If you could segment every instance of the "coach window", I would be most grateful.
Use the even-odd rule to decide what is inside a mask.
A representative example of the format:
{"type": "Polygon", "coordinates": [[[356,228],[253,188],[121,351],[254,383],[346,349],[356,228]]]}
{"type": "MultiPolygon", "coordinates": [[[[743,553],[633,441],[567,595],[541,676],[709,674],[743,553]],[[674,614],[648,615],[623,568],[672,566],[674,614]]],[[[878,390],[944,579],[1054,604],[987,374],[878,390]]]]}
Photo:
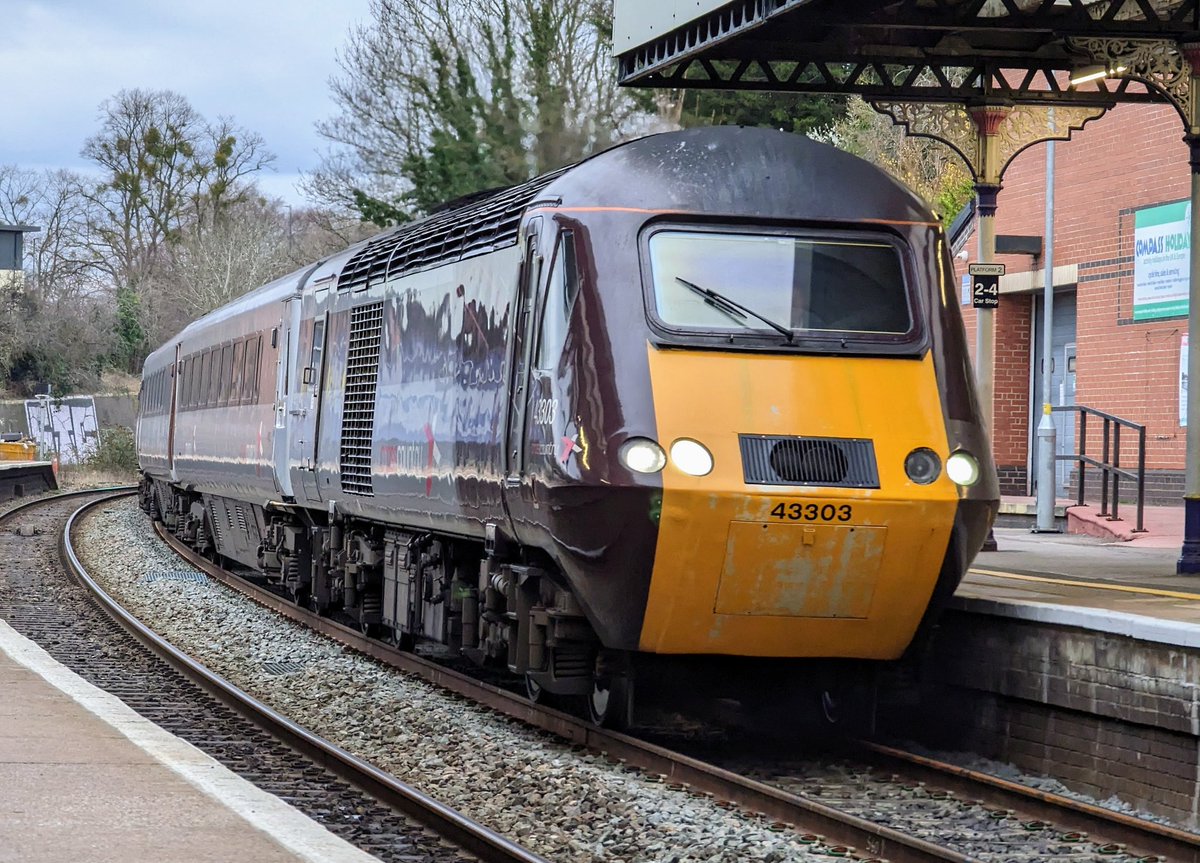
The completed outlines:
{"type": "Polygon", "coordinates": [[[244,356],[245,340],[241,339],[234,343],[233,350],[231,387],[229,400],[231,404],[239,404],[242,400],[244,365],[244,356]]]}
{"type": "Polygon", "coordinates": [[[198,358],[198,372],[195,399],[195,404],[198,409],[206,407],[207,399],[207,384],[210,368],[210,352],[206,350],[201,352],[198,358]]]}
{"type": "Polygon", "coordinates": [[[212,348],[209,353],[209,391],[204,400],[210,408],[215,408],[221,400],[221,348],[212,348]]]}
{"type": "Polygon", "coordinates": [[[562,231],[556,250],[544,303],[537,355],[536,367],[541,370],[553,370],[557,365],[564,347],[571,310],[579,289],[579,279],[576,258],[574,233],[570,231],[562,231]]]}
{"type": "Polygon", "coordinates": [[[184,409],[192,409],[194,402],[195,368],[195,356],[192,355],[185,359],[184,377],[183,405],[184,409]]]}
{"type": "Polygon", "coordinates": [[[245,361],[244,396],[248,403],[256,403],[258,394],[259,372],[258,372],[261,337],[257,335],[252,337],[247,341],[245,361]]]}
{"type": "Polygon", "coordinates": [[[233,344],[227,344],[222,349],[222,369],[220,393],[220,403],[222,406],[226,405],[231,401],[232,393],[233,359],[233,344]]]}
{"type": "Polygon", "coordinates": [[[321,366],[325,341],[325,318],[315,320],[313,326],[312,345],[309,366],[304,372],[303,381],[306,385],[310,384],[319,390],[320,384],[321,366]]]}

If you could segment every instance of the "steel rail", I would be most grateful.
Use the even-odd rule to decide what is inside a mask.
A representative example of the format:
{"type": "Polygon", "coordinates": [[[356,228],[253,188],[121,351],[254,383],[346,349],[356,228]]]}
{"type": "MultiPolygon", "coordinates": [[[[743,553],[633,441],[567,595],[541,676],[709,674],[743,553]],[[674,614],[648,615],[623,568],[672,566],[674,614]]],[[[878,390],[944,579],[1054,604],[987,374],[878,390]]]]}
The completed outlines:
{"type": "Polygon", "coordinates": [[[549,863],[544,858],[355,756],[293,722],[179,650],[148,628],[128,612],[91,577],[75,552],[72,541],[73,530],[88,510],[115,497],[135,493],[127,491],[84,504],[70,515],[60,536],[60,553],[63,563],[94,597],[104,610],[141,643],[190,680],[239,714],[325,768],[388,805],[406,814],[487,863],[549,863]]]}
{"type": "Polygon", "coordinates": [[[191,550],[156,522],[155,531],[171,548],[192,566],[262,605],[362,653],[513,718],[672,782],[806,832],[821,835],[824,839],[896,863],[975,863],[974,858],[804,797],[627,735],[605,729],[560,711],[532,703],[518,695],[368,637],[357,630],[304,609],[265,588],[232,574],[191,550]]]}
{"type": "Polygon", "coordinates": [[[52,492],[20,503],[0,513],[0,523],[34,508],[68,499],[99,494],[108,495],[102,500],[110,500],[137,492],[137,486],[126,485],[67,491],[52,492]]]}
{"type": "Polygon", "coordinates": [[[1025,818],[1088,834],[1089,838],[1102,844],[1122,845],[1136,852],[1171,860],[1200,863],[1200,835],[1027,786],[984,773],[873,742],[859,741],[857,745],[868,751],[875,762],[902,775],[954,792],[961,796],[1007,809],[1025,818]]]}

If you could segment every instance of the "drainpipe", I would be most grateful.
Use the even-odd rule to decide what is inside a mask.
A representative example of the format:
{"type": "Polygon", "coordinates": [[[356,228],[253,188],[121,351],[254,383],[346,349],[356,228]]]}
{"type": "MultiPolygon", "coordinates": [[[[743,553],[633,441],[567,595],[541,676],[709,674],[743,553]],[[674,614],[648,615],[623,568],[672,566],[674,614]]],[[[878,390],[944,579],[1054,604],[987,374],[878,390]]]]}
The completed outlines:
{"type": "MultiPolygon", "coordinates": [[[[1053,360],[1053,283],[1055,142],[1051,140],[1047,143],[1044,261],[1045,272],[1044,283],[1042,373],[1042,415],[1037,429],[1038,461],[1036,510],[1037,514],[1035,533],[1058,533],[1054,518],[1056,491],[1056,430],[1052,416],[1052,390],[1051,371],[1053,360]]],[[[1054,126],[1053,107],[1049,110],[1051,130],[1054,126]]]]}

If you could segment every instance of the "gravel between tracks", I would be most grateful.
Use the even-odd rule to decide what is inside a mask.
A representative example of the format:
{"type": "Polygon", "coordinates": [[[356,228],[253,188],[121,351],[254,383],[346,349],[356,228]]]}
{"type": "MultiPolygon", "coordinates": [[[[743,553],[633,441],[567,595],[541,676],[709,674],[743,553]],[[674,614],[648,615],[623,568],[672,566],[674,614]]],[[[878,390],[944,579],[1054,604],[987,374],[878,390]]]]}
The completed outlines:
{"type": "Polygon", "coordinates": [[[178,571],[186,567],[151,531],[149,521],[132,500],[107,506],[83,523],[77,537],[77,550],[97,580],[132,612],[178,646],[285,715],[405,781],[546,856],[559,861],[787,861],[828,860],[823,847],[804,842],[793,830],[773,830],[766,821],[723,809],[710,800],[679,791],[601,757],[576,749],[400,672],[363,657],[274,614],[207,578],[199,582],[145,578],[155,573],[178,571]],[[276,663],[295,663],[295,670],[289,671],[276,663]]]}

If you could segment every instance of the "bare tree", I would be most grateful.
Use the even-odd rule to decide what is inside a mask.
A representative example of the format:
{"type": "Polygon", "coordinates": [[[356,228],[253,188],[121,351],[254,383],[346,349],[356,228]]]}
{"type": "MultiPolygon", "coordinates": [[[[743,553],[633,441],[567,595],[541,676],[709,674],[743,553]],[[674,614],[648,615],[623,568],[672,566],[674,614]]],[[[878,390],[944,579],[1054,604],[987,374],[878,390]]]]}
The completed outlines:
{"type": "Polygon", "coordinates": [[[610,47],[611,1],[605,0],[372,0],[373,22],[352,32],[339,61],[343,72],[330,83],[341,114],[317,125],[320,133],[335,146],[321,167],[307,179],[305,190],[317,200],[357,210],[365,218],[387,224],[425,212],[440,202],[488,187],[511,184],[586,156],[618,139],[637,109],[630,95],[617,89],[610,47]]]}
{"type": "Polygon", "coordinates": [[[96,382],[102,362],[111,349],[112,319],[110,291],[91,260],[87,245],[87,204],[79,176],[65,171],[36,172],[0,165],[0,220],[33,224],[41,230],[26,237],[27,274],[24,287],[6,297],[6,312],[0,325],[0,370],[23,391],[36,382],[49,382],[60,392],[91,386],[96,382]]]}
{"type": "MultiPolygon", "coordinates": [[[[156,281],[156,288],[172,299],[171,305],[178,312],[166,328],[173,331],[181,324],[220,306],[284,273],[290,267],[286,218],[278,206],[254,196],[229,205],[222,218],[200,231],[197,226],[187,232],[172,246],[170,263],[156,281]]],[[[155,335],[165,337],[170,333],[162,332],[155,335]]]]}
{"type": "Polygon", "coordinates": [[[173,316],[173,308],[160,308],[161,294],[152,288],[172,259],[170,247],[190,230],[202,230],[218,223],[223,209],[243,200],[249,193],[247,178],[273,161],[258,135],[238,129],[226,118],[208,125],[183,96],[167,91],[124,90],[101,105],[101,130],[85,142],[82,154],[100,166],[104,180],[88,190],[87,197],[92,209],[88,235],[95,263],[115,286],[119,355],[130,371],[136,370],[150,345],[148,332],[158,331],[160,322],[173,316]]]}

